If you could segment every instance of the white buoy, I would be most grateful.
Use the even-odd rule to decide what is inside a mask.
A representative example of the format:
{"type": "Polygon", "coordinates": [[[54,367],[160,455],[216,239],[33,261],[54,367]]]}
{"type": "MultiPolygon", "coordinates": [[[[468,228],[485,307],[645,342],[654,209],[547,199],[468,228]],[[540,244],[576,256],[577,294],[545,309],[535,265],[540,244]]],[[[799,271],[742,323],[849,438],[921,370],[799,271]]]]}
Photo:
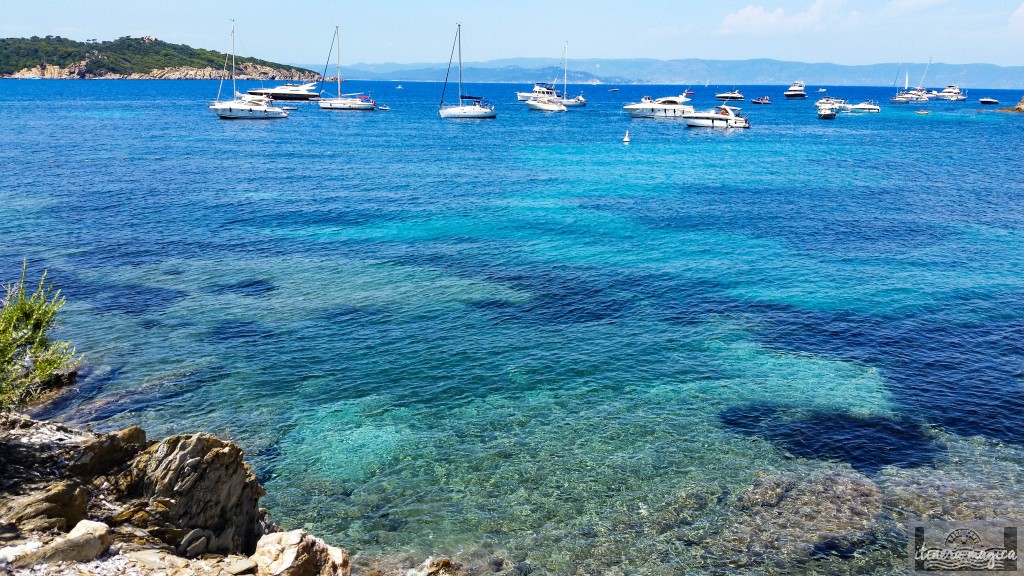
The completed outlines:
{"type": "Polygon", "coordinates": [[[622,141],[623,141],[624,144],[629,144],[630,142],[629,131],[627,130],[624,137],[622,141]]]}

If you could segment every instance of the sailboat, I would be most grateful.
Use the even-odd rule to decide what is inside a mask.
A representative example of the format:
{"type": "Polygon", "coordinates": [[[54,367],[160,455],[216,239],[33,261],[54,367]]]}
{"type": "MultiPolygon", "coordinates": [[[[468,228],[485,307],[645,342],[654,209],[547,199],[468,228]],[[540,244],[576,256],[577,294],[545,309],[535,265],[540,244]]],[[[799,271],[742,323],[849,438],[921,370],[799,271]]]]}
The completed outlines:
{"type": "MultiPolygon", "coordinates": [[[[360,93],[342,94],[341,89],[340,46],[340,35],[339,28],[337,25],[332,42],[332,52],[336,41],[337,50],[336,63],[337,89],[338,97],[334,98],[320,99],[318,103],[321,109],[328,110],[348,110],[373,111],[377,109],[377,103],[364,94],[360,93]]],[[[328,63],[330,54],[329,52],[328,63]]]]}
{"type": "Polygon", "coordinates": [[[583,107],[587,105],[587,101],[584,97],[582,93],[574,98],[567,98],[567,59],[568,41],[566,41],[563,53],[563,87],[561,103],[562,104],[567,107],[583,107]]]}
{"type": "Polygon", "coordinates": [[[496,112],[493,105],[476,96],[467,96],[462,93],[462,65],[461,42],[461,23],[458,23],[454,42],[439,106],[439,114],[441,118],[452,118],[481,119],[496,118],[496,112]],[[459,91],[458,104],[445,106],[444,99],[451,67],[457,45],[459,60],[459,91]]]}
{"type": "MultiPolygon", "coordinates": [[[[220,100],[224,79],[221,80],[216,100],[209,108],[215,112],[220,119],[274,119],[285,118],[289,115],[285,110],[271,105],[270,99],[264,96],[244,95],[237,92],[235,73],[235,23],[232,18],[231,47],[231,77],[234,99],[226,101],[220,100]]],[[[227,62],[225,57],[225,67],[227,62]]]]}

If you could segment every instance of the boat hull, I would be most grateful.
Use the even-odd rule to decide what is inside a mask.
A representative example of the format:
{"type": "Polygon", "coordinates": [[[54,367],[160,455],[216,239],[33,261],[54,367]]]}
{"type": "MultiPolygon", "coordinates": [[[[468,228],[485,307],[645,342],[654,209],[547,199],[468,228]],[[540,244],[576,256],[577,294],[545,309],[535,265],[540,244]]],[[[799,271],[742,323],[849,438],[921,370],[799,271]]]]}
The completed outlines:
{"type": "Polygon", "coordinates": [[[805,99],[809,96],[804,92],[785,92],[784,97],[788,99],[805,99]]]}
{"type": "Polygon", "coordinates": [[[682,118],[687,114],[693,114],[695,109],[691,106],[686,106],[630,105],[623,108],[632,118],[664,118],[668,119],[675,118],[682,118]]]}
{"type": "Polygon", "coordinates": [[[215,112],[220,119],[252,119],[259,120],[280,119],[287,118],[288,112],[280,108],[268,106],[233,103],[219,103],[208,107],[215,112]]]}
{"type": "Polygon", "coordinates": [[[472,106],[460,105],[462,106],[455,106],[443,107],[439,109],[439,114],[441,118],[450,119],[491,119],[496,118],[496,112],[492,107],[488,107],[476,105],[472,106]]]}
{"type": "Polygon", "coordinates": [[[355,99],[344,99],[342,100],[321,100],[317,102],[321,109],[328,110],[373,111],[377,109],[377,105],[372,101],[362,101],[355,99]]]}
{"type": "Polygon", "coordinates": [[[547,112],[566,112],[567,110],[566,106],[559,101],[537,100],[528,100],[524,103],[532,110],[547,112]]]}
{"type": "Polygon", "coordinates": [[[716,114],[695,114],[684,117],[687,127],[698,128],[730,129],[737,128],[749,128],[749,124],[744,118],[723,116],[716,114]]]}

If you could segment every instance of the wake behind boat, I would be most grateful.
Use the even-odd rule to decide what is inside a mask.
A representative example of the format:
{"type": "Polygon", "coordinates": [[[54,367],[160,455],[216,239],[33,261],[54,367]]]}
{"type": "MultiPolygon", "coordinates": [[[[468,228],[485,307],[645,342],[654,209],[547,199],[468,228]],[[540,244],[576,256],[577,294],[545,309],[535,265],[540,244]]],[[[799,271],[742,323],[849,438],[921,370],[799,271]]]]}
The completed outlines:
{"type": "Polygon", "coordinates": [[[439,114],[441,118],[452,119],[489,119],[496,118],[496,112],[493,105],[487,102],[481,97],[467,96],[462,93],[462,64],[461,41],[461,23],[458,23],[457,28],[444,85],[439,106],[439,114]],[[459,78],[459,101],[458,105],[445,106],[444,98],[456,47],[458,48],[459,78]]]}
{"type": "Polygon", "coordinates": [[[682,94],[678,96],[670,96],[654,99],[649,96],[644,96],[640,102],[628,104],[622,108],[633,118],[681,118],[686,114],[695,112],[694,107],[686,104],[690,99],[682,94]]]}

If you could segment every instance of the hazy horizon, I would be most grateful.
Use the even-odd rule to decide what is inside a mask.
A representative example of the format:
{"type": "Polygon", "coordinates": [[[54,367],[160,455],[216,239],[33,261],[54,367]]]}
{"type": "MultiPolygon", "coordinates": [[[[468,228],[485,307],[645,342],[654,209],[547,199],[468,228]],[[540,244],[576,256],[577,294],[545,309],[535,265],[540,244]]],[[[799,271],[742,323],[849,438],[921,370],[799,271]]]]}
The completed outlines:
{"type": "Polygon", "coordinates": [[[87,3],[58,0],[45,3],[7,3],[0,37],[60,36],[78,40],[111,40],[123,36],[153,36],[168,42],[221,51],[228,50],[231,17],[237,21],[237,53],[284,63],[314,63],[326,60],[335,24],[341,26],[343,63],[447,63],[456,21],[463,23],[463,55],[465,62],[485,62],[510,58],[560,58],[564,41],[569,41],[570,59],[745,60],[764,58],[782,61],[855,65],[903,62],[1018,66],[1024,64],[1024,1],[996,0],[984,3],[965,3],[952,0],[824,0],[728,1],[684,5],[667,0],[649,0],[642,10],[624,10],[618,5],[589,5],[582,11],[576,5],[523,0],[513,9],[500,5],[468,4],[447,0],[425,3],[406,0],[376,3],[373,10],[356,11],[326,0],[297,1],[286,10],[267,0],[231,1],[212,5],[194,0],[183,0],[172,5],[140,3],[127,12],[119,2],[103,0],[87,3]]]}

